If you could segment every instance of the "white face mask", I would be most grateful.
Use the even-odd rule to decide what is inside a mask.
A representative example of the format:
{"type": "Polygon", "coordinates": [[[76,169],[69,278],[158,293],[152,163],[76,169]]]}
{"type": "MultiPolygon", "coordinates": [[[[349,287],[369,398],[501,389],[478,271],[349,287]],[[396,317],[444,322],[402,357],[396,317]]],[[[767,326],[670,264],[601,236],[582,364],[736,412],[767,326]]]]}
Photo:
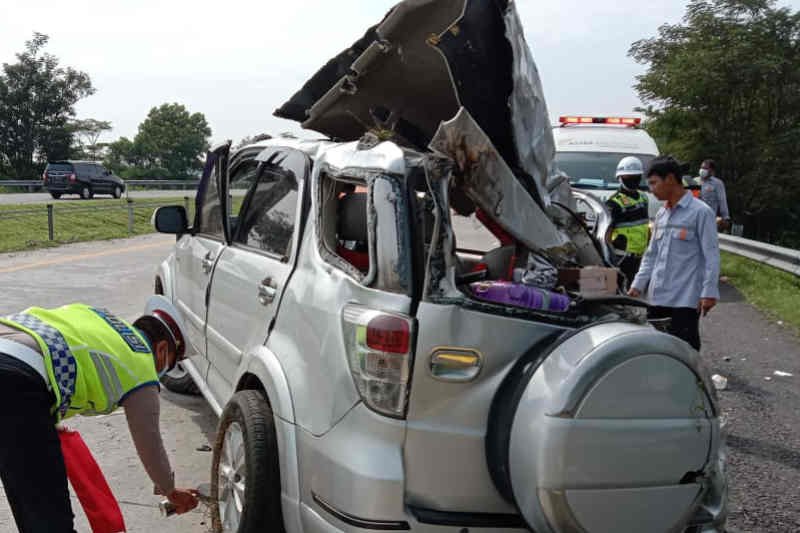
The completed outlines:
{"type": "Polygon", "coordinates": [[[708,177],[710,174],[709,170],[707,169],[700,169],[699,176],[704,179],[708,177]]]}

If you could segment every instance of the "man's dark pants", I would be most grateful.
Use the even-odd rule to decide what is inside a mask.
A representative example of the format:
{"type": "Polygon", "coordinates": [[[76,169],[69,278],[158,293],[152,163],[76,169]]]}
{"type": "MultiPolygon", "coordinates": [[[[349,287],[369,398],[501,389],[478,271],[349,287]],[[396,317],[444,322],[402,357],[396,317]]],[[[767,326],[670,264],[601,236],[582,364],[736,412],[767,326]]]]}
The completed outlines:
{"type": "Polygon", "coordinates": [[[0,478],[20,533],[74,533],[73,516],[69,495],[66,472],[59,439],[50,410],[54,402],[53,394],[47,390],[44,380],[36,371],[14,358],[0,353],[0,453],[0,478]]]}
{"type": "Polygon", "coordinates": [[[648,312],[648,318],[653,319],[661,319],[668,318],[672,320],[667,332],[685,341],[698,351],[700,351],[701,344],[699,332],[699,320],[700,316],[699,311],[695,308],[681,308],[653,306],[648,312]]]}

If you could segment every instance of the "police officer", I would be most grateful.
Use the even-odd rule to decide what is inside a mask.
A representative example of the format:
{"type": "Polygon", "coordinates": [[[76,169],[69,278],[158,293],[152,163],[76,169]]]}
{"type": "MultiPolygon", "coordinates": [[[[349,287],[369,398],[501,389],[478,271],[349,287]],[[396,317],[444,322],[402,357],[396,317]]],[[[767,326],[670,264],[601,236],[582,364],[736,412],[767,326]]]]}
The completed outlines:
{"type": "Polygon", "coordinates": [[[647,249],[649,237],[648,196],[639,189],[644,171],[642,163],[638,157],[624,157],[618,164],[616,176],[620,183],[620,189],[605,202],[612,216],[611,241],[615,248],[626,253],[619,267],[627,279],[628,285],[632,282],[639,268],[642,256],[647,249]]]}
{"type": "Polygon", "coordinates": [[[108,414],[123,406],[134,444],[144,467],[159,493],[166,496],[180,515],[198,506],[195,491],[176,488],[159,429],[159,378],[185,355],[183,328],[175,308],[164,297],[151,297],[146,313],[131,325],[105,310],[81,304],[73,304],[55,309],[32,308],[0,319],[0,471],[0,477],[20,533],[73,533],[74,525],[65,469],[56,423],[78,414],[89,415],[108,414]]]}

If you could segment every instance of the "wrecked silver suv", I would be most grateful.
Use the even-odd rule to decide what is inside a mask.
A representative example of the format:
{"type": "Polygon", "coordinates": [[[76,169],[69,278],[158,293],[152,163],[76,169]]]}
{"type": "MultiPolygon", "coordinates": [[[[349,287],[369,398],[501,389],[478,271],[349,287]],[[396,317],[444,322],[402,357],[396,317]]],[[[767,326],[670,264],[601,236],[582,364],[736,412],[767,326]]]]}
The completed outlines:
{"type": "Polygon", "coordinates": [[[576,212],[576,201],[597,209],[595,233],[603,235],[602,205],[571,192],[565,180],[550,177],[553,144],[540,82],[513,3],[499,0],[409,0],[396,6],[379,25],[322,69],[276,113],[334,139],[314,142],[280,137],[231,151],[226,143],[211,151],[197,196],[195,221],[189,226],[183,208],[161,208],[154,217],[159,230],[180,234],[174,251],[158,270],[157,286],[181,309],[196,353],[184,367],[220,418],[211,482],[219,498],[214,525],[221,531],[349,532],[383,530],[428,532],[531,531],[542,533],[723,532],[727,497],[719,414],[712,386],[695,350],[645,323],[642,303],[620,295],[603,239],[594,239],[576,212]]]}

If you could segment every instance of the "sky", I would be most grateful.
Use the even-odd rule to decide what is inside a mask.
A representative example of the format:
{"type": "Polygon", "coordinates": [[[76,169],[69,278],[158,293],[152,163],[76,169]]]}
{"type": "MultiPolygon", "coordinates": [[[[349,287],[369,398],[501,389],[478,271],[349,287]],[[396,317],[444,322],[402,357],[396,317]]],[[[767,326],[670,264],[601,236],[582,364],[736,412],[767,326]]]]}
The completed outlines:
{"type": "MultiPolygon", "coordinates": [[[[101,139],[107,142],[121,136],[132,138],[151,108],[167,102],[183,103],[191,112],[202,112],[210,123],[213,141],[234,140],[259,133],[300,132],[299,124],[272,117],[272,113],[330,58],[353,43],[368,27],[380,21],[396,0],[366,0],[220,1],[201,0],[0,0],[0,63],[12,62],[35,31],[51,36],[46,50],[60,58],[62,64],[89,73],[97,93],[76,104],[77,117],[111,121],[114,129],[101,139]]],[[[626,56],[632,42],[655,35],[661,24],[680,22],[687,2],[678,0],[516,0],[529,44],[539,69],[551,118],[566,114],[629,115],[641,104],[634,90],[635,77],[645,69],[626,56]]],[[[780,4],[800,10],[800,0],[780,0],[780,4]]]]}

